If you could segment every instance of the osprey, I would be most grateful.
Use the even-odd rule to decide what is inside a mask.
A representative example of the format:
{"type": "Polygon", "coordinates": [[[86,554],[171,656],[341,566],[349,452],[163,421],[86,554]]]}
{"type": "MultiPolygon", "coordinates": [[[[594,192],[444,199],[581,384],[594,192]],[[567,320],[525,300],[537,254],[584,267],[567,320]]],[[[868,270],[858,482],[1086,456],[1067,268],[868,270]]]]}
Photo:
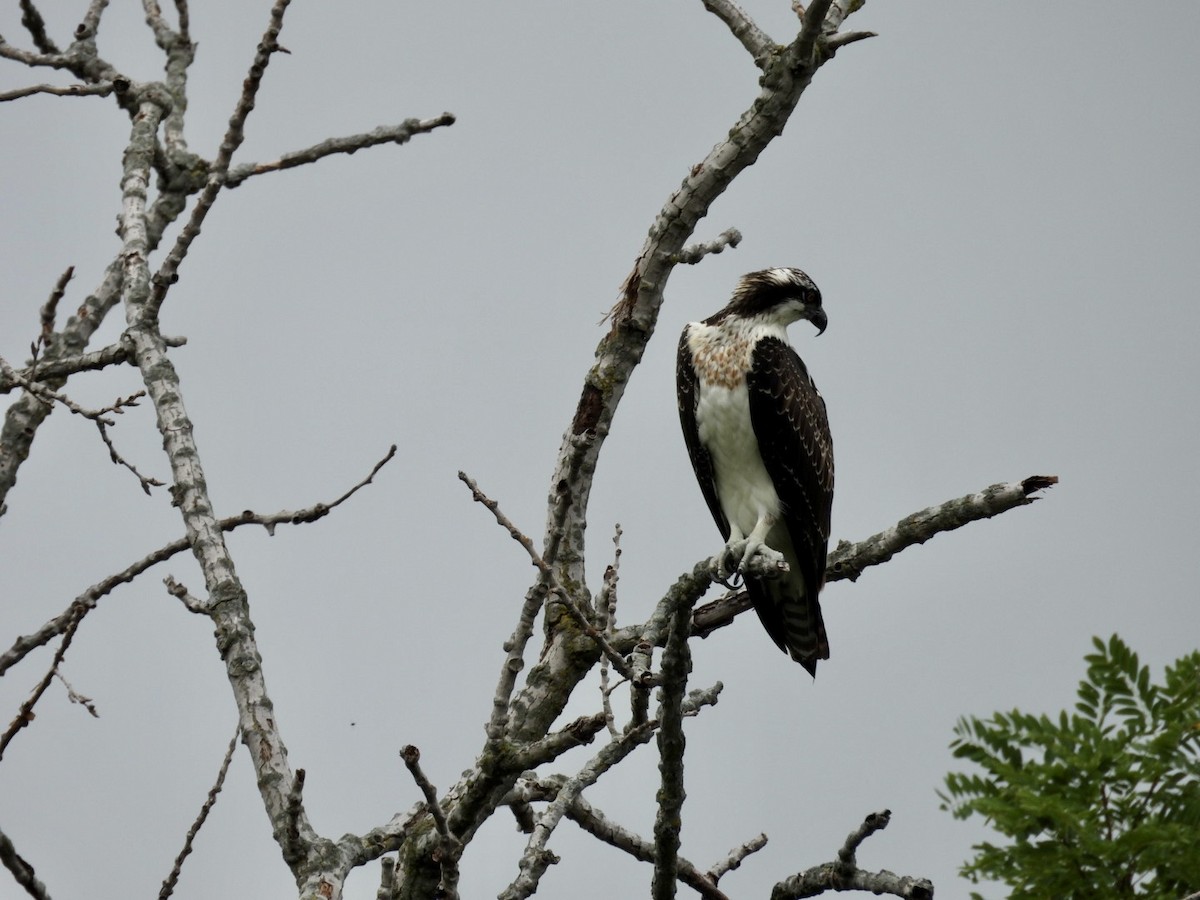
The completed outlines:
{"type": "Polygon", "coordinates": [[[818,288],[803,271],[793,268],[772,268],[742,276],[728,305],[708,319],[686,325],[677,350],[677,388],[679,412],[686,445],[705,500],[726,543],[719,568],[722,578],[740,571],[756,553],[787,563],[790,572],[771,579],[744,576],[745,585],[760,619],[774,642],[815,677],[817,660],[829,658],[829,647],[817,597],[824,583],[834,477],[832,445],[825,406],[801,359],[787,341],[786,326],[805,318],[823,332],[828,324],[818,288]]]}

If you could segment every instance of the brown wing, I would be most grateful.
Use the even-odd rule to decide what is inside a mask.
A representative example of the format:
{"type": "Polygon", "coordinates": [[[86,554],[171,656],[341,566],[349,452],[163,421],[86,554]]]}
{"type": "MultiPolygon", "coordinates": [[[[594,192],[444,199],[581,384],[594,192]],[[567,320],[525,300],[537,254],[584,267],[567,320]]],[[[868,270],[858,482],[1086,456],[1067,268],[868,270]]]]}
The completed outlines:
{"type": "Polygon", "coordinates": [[[775,641],[815,675],[816,660],[828,658],[829,650],[817,597],[824,581],[834,481],[832,444],[824,402],[795,351],[784,341],[768,337],[756,343],[747,382],[750,417],[763,462],[779,496],[790,547],[774,547],[786,555],[793,570],[792,578],[746,583],[761,619],[775,641]]]}
{"type": "Polygon", "coordinates": [[[684,439],[695,474],[709,509],[722,535],[723,540],[729,540],[730,526],[722,510],[717,496],[714,473],[710,455],[701,443],[696,418],[696,408],[698,400],[698,377],[695,371],[687,339],[689,330],[685,327],[679,343],[677,354],[677,396],[679,413],[684,439]]]}

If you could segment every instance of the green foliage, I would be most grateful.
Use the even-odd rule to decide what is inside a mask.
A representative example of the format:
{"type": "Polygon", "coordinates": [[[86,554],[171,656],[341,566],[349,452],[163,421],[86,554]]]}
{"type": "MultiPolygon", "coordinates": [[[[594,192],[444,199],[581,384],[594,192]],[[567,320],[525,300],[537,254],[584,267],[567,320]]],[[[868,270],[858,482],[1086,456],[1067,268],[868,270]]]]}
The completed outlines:
{"type": "Polygon", "coordinates": [[[1200,651],[1184,656],[1166,669],[1163,684],[1153,684],[1134,652],[1115,635],[1106,643],[1094,637],[1095,652],[1087,656],[1087,678],[1080,683],[1074,712],[1063,711],[1055,718],[1014,711],[994,714],[990,719],[964,718],[958,722],[952,747],[955,757],[972,762],[983,772],[948,774],[942,806],[960,819],[979,814],[1008,841],[974,845],[975,855],[960,870],[973,883],[990,878],[1011,886],[1010,900],[1103,900],[1134,897],[1176,900],[1200,889],[1200,651]]]}

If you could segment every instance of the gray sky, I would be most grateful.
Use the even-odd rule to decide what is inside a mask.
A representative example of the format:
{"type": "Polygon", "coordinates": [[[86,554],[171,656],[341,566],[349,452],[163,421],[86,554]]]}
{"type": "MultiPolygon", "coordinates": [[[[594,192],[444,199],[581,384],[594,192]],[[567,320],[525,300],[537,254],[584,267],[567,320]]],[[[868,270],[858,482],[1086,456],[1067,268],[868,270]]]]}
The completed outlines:
{"type": "MultiPolygon", "coordinates": [[[[931,877],[943,899],[967,896],[955,870],[984,831],[937,810],[955,719],[1005,708],[1052,712],[1071,704],[1092,635],[1119,632],[1155,669],[1197,647],[1197,481],[1197,175],[1200,6],[1175,3],[1140,21],[1121,3],[874,3],[850,21],[881,36],[847,48],[817,75],[786,131],[699,224],[698,241],[736,225],[743,245],[672,276],[658,331],[616,417],[591,500],[590,559],[597,588],[615,522],[624,528],[620,620],[641,620],[676,576],[721,546],[687,462],[674,407],[673,352],[680,327],[721,307],[739,274],[774,264],[802,266],[822,288],[831,325],[819,342],[803,324],[791,335],[828,402],[838,464],[833,537],[858,540],[919,509],[999,482],[1052,473],[1063,479],[1040,503],[935,539],[823,597],[832,655],[815,682],[774,648],[752,615],[695,647],[695,685],[725,682],[721,703],[688,724],[684,853],[702,867],[762,830],[772,842],[721,884],[734,897],[764,897],[775,880],[829,858],[867,811],[893,809],[892,825],[863,846],[860,865],[931,877]]],[[[175,355],[218,514],[296,508],[337,497],[396,442],[399,455],[368,490],[315,526],[236,532],[229,541],[249,593],[269,685],[293,765],[306,768],[308,812],[323,835],[365,831],[420,799],[396,753],[413,742],[438,787],[450,785],[478,751],[505,640],[534,570],[454,477],[463,468],[527,531],[540,536],[550,469],[608,310],[663,200],[755,97],[757,72],[744,50],[699,3],[315,2],[294,4],[236,163],[267,159],[331,136],[452,110],[460,120],[449,130],[251,181],[218,201],[163,310],[164,331],[189,338],[175,355]]],[[[53,688],[0,764],[0,823],[56,897],[156,892],[215,773],[236,718],[208,621],[189,614],[160,585],[168,571],[197,592],[203,583],[192,561],[179,558],[106,599],[77,634],[64,673],[100,710],[95,721],[53,688]]],[[[37,332],[37,312],[63,268],[77,266],[64,310],[93,290],[118,245],[113,229],[128,120],[109,99],[40,97],[0,105],[0,233],[7,300],[0,306],[0,355],[20,363],[37,332]]],[[[83,420],[58,412],[42,428],[0,526],[0,635],[29,633],[88,586],[183,532],[164,490],[147,499],[83,420]]],[[[241,752],[175,896],[294,896],[241,752]]],[[[190,148],[212,157],[267,17],[269,3],[193,3],[190,148]]],[[[651,871],[563,825],[550,844],[564,860],[542,880],[545,897],[643,896],[651,871]]],[[[523,837],[499,814],[468,853],[463,896],[491,897],[513,878],[523,837]]],[[[650,831],[656,764],[651,747],[586,795],[617,820],[650,831]]],[[[100,52],[134,78],[159,78],[158,60],[137,3],[118,2],[105,14],[100,52]]],[[[126,414],[113,435],[123,453],[151,475],[168,471],[145,407],[126,414]]],[[[74,399],[100,406],[141,387],[135,370],[73,379],[74,399]]],[[[50,662],[45,650],[0,680],[6,722],[50,662]]],[[[796,31],[787,0],[742,3],[781,42],[796,31]]],[[[53,35],[65,44],[85,3],[44,2],[53,35]]],[[[3,63],[0,91],[53,78],[3,63]]],[[[377,867],[351,877],[347,897],[374,897],[377,867]]],[[[28,47],[14,8],[4,9],[0,35],[28,47]]],[[[599,695],[584,690],[568,714],[593,712],[599,695]]],[[[94,346],[120,334],[115,315],[94,346]]]]}

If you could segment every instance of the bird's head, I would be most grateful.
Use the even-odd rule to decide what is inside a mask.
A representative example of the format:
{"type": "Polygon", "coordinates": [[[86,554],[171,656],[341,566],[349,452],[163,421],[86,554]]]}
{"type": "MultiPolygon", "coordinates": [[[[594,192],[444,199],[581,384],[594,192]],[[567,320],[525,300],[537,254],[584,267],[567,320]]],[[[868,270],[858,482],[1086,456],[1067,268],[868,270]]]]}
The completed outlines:
{"type": "Polygon", "coordinates": [[[744,318],[757,318],[775,321],[785,326],[803,318],[812,322],[821,334],[827,326],[827,317],[823,309],[820,290],[806,273],[796,268],[771,268],[746,274],[739,280],[730,303],[717,316],[735,315],[744,318]]]}

